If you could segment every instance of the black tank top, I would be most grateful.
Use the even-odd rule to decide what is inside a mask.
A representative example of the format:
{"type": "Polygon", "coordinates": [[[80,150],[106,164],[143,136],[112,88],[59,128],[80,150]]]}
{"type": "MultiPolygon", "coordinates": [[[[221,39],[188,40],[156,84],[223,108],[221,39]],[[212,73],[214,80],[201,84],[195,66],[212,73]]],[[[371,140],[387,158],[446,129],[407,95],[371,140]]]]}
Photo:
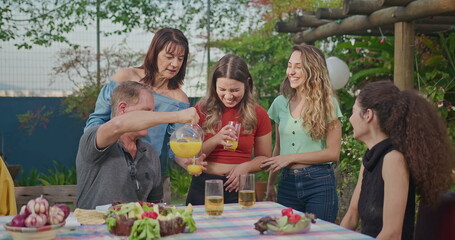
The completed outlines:
{"type": "MultiPolygon", "coordinates": [[[[372,149],[367,150],[363,158],[363,162],[364,168],[362,184],[358,205],[359,216],[361,221],[361,233],[374,237],[375,237],[379,234],[383,226],[383,215],[384,193],[384,182],[382,176],[382,170],[384,158],[386,154],[395,149],[392,144],[390,139],[386,139],[377,144],[372,149]]],[[[415,201],[415,192],[414,185],[410,177],[410,183],[404,220],[402,235],[402,239],[413,239],[414,227],[415,201]]]]}

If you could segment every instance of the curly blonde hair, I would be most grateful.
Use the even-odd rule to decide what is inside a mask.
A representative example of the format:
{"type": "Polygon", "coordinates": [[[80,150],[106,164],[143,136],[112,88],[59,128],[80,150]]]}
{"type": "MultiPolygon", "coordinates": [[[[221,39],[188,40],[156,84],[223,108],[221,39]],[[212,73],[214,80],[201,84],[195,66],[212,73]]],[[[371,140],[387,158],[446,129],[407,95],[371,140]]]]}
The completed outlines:
{"type": "Polygon", "coordinates": [[[227,54],[218,61],[214,67],[211,75],[211,79],[208,96],[200,100],[198,104],[202,113],[206,116],[206,120],[202,125],[202,127],[206,133],[214,134],[223,126],[220,126],[222,113],[225,111],[225,107],[221,100],[220,100],[216,91],[216,83],[218,78],[230,78],[244,83],[245,87],[245,92],[243,98],[237,106],[239,110],[237,118],[243,120],[241,121],[244,135],[252,132],[256,125],[257,121],[255,109],[257,104],[253,92],[253,79],[244,60],[237,56],[232,54],[227,54]]]}
{"type": "Polygon", "coordinates": [[[336,119],[333,101],[334,93],[331,86],[327,67],[324,55],[318,48],[310,45],[297,45],[292,48],[292,53],[296,51],[301,52],[301,61],[302,69],[306,77],[302,85],[295,89],[291,87],[288,77],[282,82],[281,89],[282,94],[290,101],[297,95],[298,90],[301,94],[303,103],[303,107],[300,115],[303,121],[302,126],[307,129],[312,139],[317,140],[324,139],[332,121],[336,119]]]}

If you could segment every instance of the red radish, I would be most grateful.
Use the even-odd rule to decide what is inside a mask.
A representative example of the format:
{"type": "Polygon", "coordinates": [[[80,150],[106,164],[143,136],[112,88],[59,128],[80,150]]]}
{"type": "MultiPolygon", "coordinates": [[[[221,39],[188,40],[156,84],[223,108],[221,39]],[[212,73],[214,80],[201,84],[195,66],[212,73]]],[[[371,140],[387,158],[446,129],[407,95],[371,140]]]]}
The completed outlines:
{"type": "Polygon", "coordinates": [[[297,214],[293,214],[289,216],[288,217],[288,221],[294,224],[295,224],[300,221],[301,217],[301,215],[297,214]]]}
{"type": "Polygon", "coordinates": [[[293,214],[293,209],[289,207],[289,208],[282,209],[281,214],[282,212],[282,216],[288,216],[288,217],[293,214]]]}

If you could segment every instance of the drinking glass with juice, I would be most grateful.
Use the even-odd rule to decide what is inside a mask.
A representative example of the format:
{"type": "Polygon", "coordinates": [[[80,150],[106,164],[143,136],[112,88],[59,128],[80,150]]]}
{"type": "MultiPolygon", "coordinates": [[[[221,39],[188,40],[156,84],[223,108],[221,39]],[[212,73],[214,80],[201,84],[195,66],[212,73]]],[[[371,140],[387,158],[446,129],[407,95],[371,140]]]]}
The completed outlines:
{"type": "Polygon", "coordinates": [[[224,149],[232,151],[234,151],[236,150],[238,146],[238,142],[241,130],[241,123],[239,123],[234,121],[230,121],[229,120],[228,125],[230,125],[236,130],[234,130],[236,135],[236,139],[235,141],[229,140],[225,141],[228,143],[233,145],[231,146],[224,146],[224,149]]]}
{"type": "Polygon", "coordinates": [[[224,192],[223,181],[221,180],[215,180],[211,179],[213,180],[206,180],[205,183],[205,208],[206,214],[210,217],[217,217],[222,215],[224,208],[224,192]]]}
{"type": "Polygon", "coordinates": [[[255,202],[256,202],[255,191],[255,175],[253,174],[242,174],[241,176],[240,174],[239,185],[239,204],[240,204],[242,208],[246,208],[254,206],[255,202]]]}

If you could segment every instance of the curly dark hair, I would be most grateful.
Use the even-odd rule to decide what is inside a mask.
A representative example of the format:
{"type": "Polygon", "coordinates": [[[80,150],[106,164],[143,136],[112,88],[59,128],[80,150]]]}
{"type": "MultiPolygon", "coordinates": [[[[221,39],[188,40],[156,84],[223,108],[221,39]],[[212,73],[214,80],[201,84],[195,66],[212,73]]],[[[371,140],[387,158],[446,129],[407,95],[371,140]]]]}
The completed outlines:
{"type": "Polygon", "coordinates": [[[381,130],[390,137],[392,143],[404,156],[412,178],[416,186],[416,191],[421,197],[422,202],[426,204],[431,204],[437,202],[442,193],[450,188],[451,182],[451,172],[455,165],[455,153],[447,132],[447,127],[445,122],[439,115],[435,107],[424,98],[419,95],[417,91],[413,90],[408,90],[400,91],[391,81],[378,81],[366,85],[361,91],[358,97],[358,101],[363,111],[370,108],[376,112],[381,130]]]}

